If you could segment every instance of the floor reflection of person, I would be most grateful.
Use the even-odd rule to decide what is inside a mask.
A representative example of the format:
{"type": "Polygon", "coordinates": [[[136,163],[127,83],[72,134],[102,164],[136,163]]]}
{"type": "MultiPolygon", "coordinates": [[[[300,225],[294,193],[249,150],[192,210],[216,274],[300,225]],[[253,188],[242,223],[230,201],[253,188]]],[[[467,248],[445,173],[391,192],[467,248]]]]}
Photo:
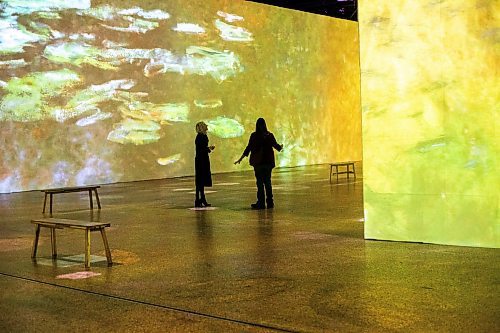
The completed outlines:
{"type": "Polygon", "coordinates": [[[257,189],[257,202],[251,205],[252,209],[262,209],[266,208],[265,203],[267,203],[267,208],[273,208],[274,206],[271,179],[272,170],[275,166],[275,158],[273,148],[280,152],[283,148],[283,145],[278,144],[273,134],[267,130],[267,126],[265,121],[263,118],[259,118],[256,122],[256,130],[250,136],[249,142],[242,155],[238,160],[233,163],[238,164],[242,161],[242,159],[250,154],[249,164],[254,167],[257,189]]]}
{"type": "MultiPolygon", "coordinates": [[[[214,278],[215,263],[214,236],[213,226],[210,212],[201,210],[196,212],[196,235],[198,254],[198,258],[199,264],[195,265],[195,269],[198,276],[198,280],[202,282],[212,282],[214,278]]],[[[205,292],[209,292],[209,290],[205,290],[205,292]]],[[[207,284],[207,287],[211,285],[207,284]]]]}
{"type": "Polygon", "coordinates": [[[260,277],[265,278],[271,278],[275,277],[275,269],[277,258],[277,252],[273,218],[273,210],[259,210],[257,214],[258,216],[258,232],[256,242],[256,265],[260,277]]]}
{"type": "Polygon", "coordinates": [[[207,134],[208,126],[203,122],[198,122],[196,125],[196,129],[197,135],[195,141],[195,147],[196,151],[195,160],[195,180],[196,190],[195,207],[207,207],[211,205],[206,200],[204,189],[206,187],[211,187],[212,183],[209,153],[215,149],[214,145],[208,147],[209,140],[207,134]]]}

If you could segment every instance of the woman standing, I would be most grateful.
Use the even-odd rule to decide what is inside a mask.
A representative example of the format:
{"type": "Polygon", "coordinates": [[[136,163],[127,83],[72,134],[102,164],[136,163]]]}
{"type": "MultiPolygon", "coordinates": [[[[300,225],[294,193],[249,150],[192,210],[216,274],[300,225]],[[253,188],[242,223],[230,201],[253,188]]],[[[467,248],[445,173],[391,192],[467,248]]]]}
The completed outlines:
{"type": "Polygon", "coordinates": [[[211,205],[206,200],[204,191],[204,187],[211,187],[212,183],[210,165],[209,153],[215,149],[215,145],[209,146],[208,145],[209,140],[207,134],[208,126],[203,122],[198,122],[196,125],[196,129],[197,135],[195,141],[196,152],[195,159],[195,180],[196,190],[195,207],[207,207],[211,205]]]}
{"type": "Polygon", "coordinates": [[[273,208],[274,204],[272,191],[271,176],[272,170],[275,166],[275,160],[273,148],[280,152],[283,148],[283,145],[278,144],[273,134],[267,130],[266,122],[263,118],[259,118],[256,122],[256,130],[251,135],[248,144],[241,157],[233,163],[238,164],[242,161],[242,159],[250,154],[250,165],[254,167],[257,189],[257,201],[255,204],[251,204],[252,209],[265,209],[265,201],[267,204],[267,208],[273,208]]]}

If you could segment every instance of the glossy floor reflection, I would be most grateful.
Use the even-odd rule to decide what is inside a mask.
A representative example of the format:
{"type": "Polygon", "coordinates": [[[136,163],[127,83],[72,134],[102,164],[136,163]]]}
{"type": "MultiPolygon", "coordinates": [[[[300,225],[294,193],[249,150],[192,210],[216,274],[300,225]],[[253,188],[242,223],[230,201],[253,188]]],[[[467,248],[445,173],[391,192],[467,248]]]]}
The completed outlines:
{"type": "Polygon", "coordinates": [[[499,331],[500,255],[499,250],[406,243],[367,241],[363,239],[362,167],[357,164],[358,178],[329,183],[327,165],[286,169],[276,169],[273,175],[276,207],[272,210],[253,211],[248,207],[255,199],[255,186],[252,172],[213,175],[215,185],[207,196],[214,209],[194,211],[193,177],[104,185],[99,192],[103,208],[89,213],[87,196],[83,192],[55,196],[54,217],[111,222],[107,233],[115,265],[107,268],[102,243],[99,234],[92,234],[93,262],[89,274],[83,273],[84,234],[68,229],[56,232],[60,259],[72,257],[71,262],[50,259],[50,233],[43,228],[39,246],[39,258],[35,264],[29,258],[34,231],[29,219],[42,216],[43,193],[29,192],[0,195],[0,332],[90,331],[94,332],[155,331],[162,332],[377,331],[499,331]]]}

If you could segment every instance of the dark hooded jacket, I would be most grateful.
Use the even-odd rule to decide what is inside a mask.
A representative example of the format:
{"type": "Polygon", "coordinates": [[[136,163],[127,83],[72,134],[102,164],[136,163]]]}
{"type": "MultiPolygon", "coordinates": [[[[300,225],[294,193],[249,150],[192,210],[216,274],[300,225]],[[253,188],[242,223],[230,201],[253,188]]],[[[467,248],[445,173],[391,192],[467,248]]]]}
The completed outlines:
{"type": "Polygon", "coordinates": [[[256,131],[251,134],[248,145],[244,151],[243,155],[247,157],[250,153],[250,157],[249,164],[255,167],[261,165],[270,165],[273,169],[275,166],[275,158],[273,148],[277,150],[277,151],[281,151],[281,146],[277,142],[273,134],[269,131],[261,132],[256,131]]]}

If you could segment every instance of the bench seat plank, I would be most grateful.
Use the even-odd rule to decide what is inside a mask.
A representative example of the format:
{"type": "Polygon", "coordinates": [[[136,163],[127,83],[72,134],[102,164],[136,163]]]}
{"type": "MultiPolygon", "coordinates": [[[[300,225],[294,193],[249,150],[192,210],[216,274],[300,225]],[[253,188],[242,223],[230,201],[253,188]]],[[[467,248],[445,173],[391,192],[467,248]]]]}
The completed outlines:
{"type": "Polygon", "coordinates": [[[40,191],[46,193],[58,193],[77,192],[91,190],[93,190],[101,187],[97,185],[90,185],[88,186],[66,187],[60,188],[58,188],[44,189],[40,191]]]}
{"type": "Polygon", "coordinates": [[[346,166],[354,164],[356,162],[350,161],[345,162],[331,163],[330,163],[331,165],[336,166],[346,166]]]}
{"type": "Polygon", "coordinates": [[[34,224],[55,225],[59,225],[57,226],[72,228],[72,227],[85,228],[90,228],[92,229],[105,227],[109,227],[111,223],[97,222],[92,222],[77,220],[66,219],[56,218],[42,218],[38,219],[34,219],[30,222],[34,224]]]}

